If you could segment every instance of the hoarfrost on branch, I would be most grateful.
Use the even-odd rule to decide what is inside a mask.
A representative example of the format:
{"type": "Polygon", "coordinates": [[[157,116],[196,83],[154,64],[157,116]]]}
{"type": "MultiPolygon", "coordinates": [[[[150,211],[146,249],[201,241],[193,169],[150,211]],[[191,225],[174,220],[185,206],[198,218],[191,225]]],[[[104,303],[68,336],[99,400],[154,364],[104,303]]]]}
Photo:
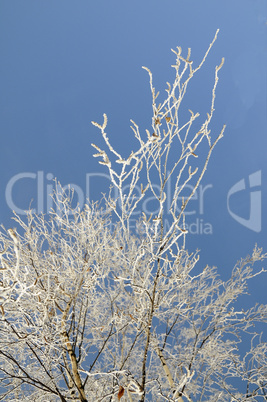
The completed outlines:
{"type": "Polygon", "coordinates": [[[267,257],[256,245],[251,255],[238,262],[227,281],[222,281],[214,267],[195,269],[199,259],[198,252],[190,254],[186,248],[186,208],[200,184],[215,146],[222,137],[225,127],[217,134],[212,133],[209,126],[215,110],[215,93],[223,61],[216,67],[209,111],[204,119],[196,112],[189,110],[187,123],[181,111],[181,106],[189,84],[205,61],[217,37],[217,32],[200,64],[194,68],[190,48],[184,57],[181,48],[174,50],[176,61],[174,65],[175,75],[173,83],[167,83],[166,96],[161,103],[157,103],[158,95],[153,85],[151,70],[145,68],[149,75],[153,112],[151,129],[141,133],[138,125],[133,121],[131,126],[138,145],[126,158],[113,148],[106,132],[108,117],[104,114],[104,124],[93,123],[101,132],[106,146],[105,150],[92,143],[101,164],[107,166],[113,186],[117,189],[118,199],[108,195],[99,203],[88,203],[83,210],[72,209],[71,196],[64,194],[59,184],[53,197],[57,208],[48,216],[35,215],[29,210],[26,222],[15,216],[18,228],[6,230],[3,226],[0,236],[0,392],[2,401],[168,401],[191,402],[262,401],[267,400],[267,347],[257,329],[257,323],[266,323],[267,309],[263,304],[241,311],[235,308],[236,299],[247,292],[247,281],[265,270],[253,266],[267,257]],[[158,212],[149,216],[144,211],[136,223],[137,232],[130,231],[130,221],[147,195],[154,197],[158,212]],[[166,201],[166,187],[172,176],[176,180],[170,206],[166,201]],[[163,219],[167,211],[172,219],[168,229],[164,230],[163,219]],[[184,197],[183,191],[189,182],[193,190],[184,197]],[[141,189],[140,195],[136,193],[137,183],[141,189]],[[244,354],[244,343],[250,346],[244,354]]]}

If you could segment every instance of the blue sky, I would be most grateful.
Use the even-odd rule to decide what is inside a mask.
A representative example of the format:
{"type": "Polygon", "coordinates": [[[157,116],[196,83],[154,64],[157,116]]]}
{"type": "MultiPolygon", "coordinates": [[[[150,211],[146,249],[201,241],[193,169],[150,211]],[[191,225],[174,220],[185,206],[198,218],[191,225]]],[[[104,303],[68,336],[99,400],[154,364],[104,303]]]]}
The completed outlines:
{"type": "MultiPolygon", "coordinates": [[[[97,129],[90,124],[91,120],[101,121],[104,111],[109,117],[108,134],[114,146],[127,155],[136,144],[129,127],[131,118],[144,130],[151,125],[151,101],[147,74],[140,66],[147,66],[153,71],[155,87],[164,92],[166,81],[171,81],[173,74],[170,65],[174,63],[174,56],[170,49],[181,45],[184,51],[191,46],[194,63],[199,62],[219,27],[219,36],[202,70],[195,79],[187,100],[188,107],[203,113],[208,111],[215,66],[225,57],[225,65],[221,71],[216,100],[216,110],[212,127],[215,134],[219,132],[223,124],[227,124],[225,136],[215,150],[202,185],[208,186],[204,196],[204,210],[200,213],[200,200],[195,200],[190,208],[195,212],[193,221],[212,225],[212,234],[192,233],[188,240],[188,248],[201,250],[201,264],[216,265],[223,277],[227,277],[234,263],[251,252],[256,242],[267,251],[266,180],[267,169],[266,102],[266,27],[267,17],[265,0],[177,0],[93,1],[47,0],[42,2],[31,0],[2,0],[0,6],[0,98],[1,168],[0,191],[0,221],[7,227],[14,226],[11,220],[10,189],[12,187],[12,201],[17,208],[27,209],[31,201],[34,208],[41,208],[37,195],[37,179],[44,198],[43,211],[47,211],[47,193],[51,192],[52,178],[56,176],[63,185],[72,183],[86,195],[86,175],[94,173],[96,178],[90,182],[90,198],[98,199],[102,191],[107,191],[108,183],[99,173],[107,173],[92,156],[91,142],[103,145],[97,129]],[[251,196],[249,188],[249,176],[260,171],[262,184],[255,187],[262,202],[262,207],[252,204],[257,210],[255,215],[261,224],[260,232],[247,228],[231,216],[227,208],[227,195],[232,186],[244,179],[246,190],[237,192],[230,200],[230,209],[239,217],[249,220],[251,196]]],[[[254,279],[250,290],[254,301],[266,302],[265,293],[267,278],[254,279]]]]}

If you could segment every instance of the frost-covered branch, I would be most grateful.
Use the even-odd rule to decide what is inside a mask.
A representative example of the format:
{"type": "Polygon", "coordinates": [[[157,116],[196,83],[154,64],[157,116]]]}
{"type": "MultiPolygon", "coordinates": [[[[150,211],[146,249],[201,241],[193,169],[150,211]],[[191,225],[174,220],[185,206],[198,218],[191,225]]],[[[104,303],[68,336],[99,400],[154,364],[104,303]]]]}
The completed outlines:
{"type": "Polygon", "coordinates": [[[266,275],[266,270],[258,265],[266,260],[267,255],[256,245],[251,255],[239,261],[234,267],[227,280],[223,281],[215,268],[201,266],[198,252],[189,253],[186,248],[187,231],[185,210],[200,184],[215,146],[223,136],[224,128],[216,135],[210,131],[210,121],[214,117],[216,88],[223,61],[216,68],[207,117],[202,118],[197,111],[183,111],[182,106],[188,87],[207,58],[217,36],[217,32],[201,62],[194,68],[190,48],[184,57],[180,48],[174,51],[176,57],[174,81],[167,84],[166,96],[159,102],[160,95],[154,90],[152,72],[147,68],[152,96],[152,120],[150,129],[142,129],[131,120],[133,132],[138,146],[125,158],[113,146],[106,133],[107,117],[104,113],[104,124],[93,123],[102,133],[106,150],[92,143],[101,165],[107,166],[112,184],[117,191],[118,199],[112,197],[112,191],[98,203],[87,202],[83,210],[72,207],[72,196],[57,184],[53,197],[55,208],[48,216],[34,214],[30,209],[25,221],[15,214],[16,229],[0,229],[0,401],[116,401],[229,402],[266,401],[267,389],[266,343],[261,331],[267,320],[267,305],[256,305],[241,309],[236,303],[240,297],[248,297],[249,283],[256,275],[266,275]],[[130,221],[141,205],[141,200],[154,200],[158,209],[150,215],[140,210],[140,220],[136,219],[136,231],[132,231],[130,221]],[[166,192],[172,177],[175,181],[172,201],[167,200],[166,192]],[[167,212],[172,218],[169,229],[164,229],[163,221],[167,212]],[[184,191],[189,182],[192,190],[187,196],[184,191]]]}

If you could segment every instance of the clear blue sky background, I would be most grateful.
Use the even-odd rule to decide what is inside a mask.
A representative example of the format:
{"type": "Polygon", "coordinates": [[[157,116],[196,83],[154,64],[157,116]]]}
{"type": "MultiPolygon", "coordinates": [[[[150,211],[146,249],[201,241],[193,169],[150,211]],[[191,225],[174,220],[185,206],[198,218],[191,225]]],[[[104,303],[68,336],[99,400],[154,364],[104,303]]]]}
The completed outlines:
{"type": "MultiPolygon", "coordinates": [[[[170,66],[174,61],[174,56],[170,49],[180,45],[186,53],[187,47],[192,47],[192,60],[199,63],[218,27],[221,31],[201,73],[195,79],[187,101],[190,108],[204,113],[208,111],[215,66],[225,57],[225,64],[220,74],[213,125],[214,135],[219,132],[223,124],[228,124],[225,136],[214,151],[203,185],[213,185],[205,194],[203,215],[198,214],[199,202],[195,200],[191,208],[197,211],[193,218],[212,225],[212,235],[192,234],[188,240],[188,247],[201,249],[200,265],[216,265],[224,278],[228,276],[233,264],[241,257],[251,253],[255,243],[267,250],[267,218],[266,214],[267,196],[266,75],[266,0],[134,0],[92,0],[45,0],[2,0],[0,4],[0,133],[1,137],[0,220],[7,227],[14,226],[11,220],[12,212],[5,196],[7,186],[14,176],[24,172],[35,174],[39,171],[44,175],[44,198],[50,190],[52,176],[58,178],[62,184],[74,183],[86,193],[86,173],[107,173],[92,156],[91,142],[102,145],[97,129],[90,124],[91,120],[102,121],[103,111],[109,116],[108,133],[113,145],[126,155],[136,145],[128,123],[131,117],[144,130],[151,127],[151,105],[147,73],[140,66],[145,65],[153,71],[155,84],[159,90],[164,91],[166,81],[171,81],[174,73],[170,66]],[[227,209],[227,194],[231,187],[243,178],[248,186],[248,176],[260,170],[262,175],[261,195],[262,199],[261,232],[256,232],[243,226],[231,217],[227,209]]],[[[13,202],[20,208],[27,209],[32,199],[32,207],[37,207],[37,180],[21,179],[13,186],[13,202]]],[[[248,220],[250,208],[250,189],[232,196],[231,210],[248,220]]],[[[266,302],[266,276],[253,280],[250,290],[254,301],[266,302]]],[[[97,199],[101,191],[107,191],[108,182],[98,176],[90,188],[90,197],[97,199]]]]}

